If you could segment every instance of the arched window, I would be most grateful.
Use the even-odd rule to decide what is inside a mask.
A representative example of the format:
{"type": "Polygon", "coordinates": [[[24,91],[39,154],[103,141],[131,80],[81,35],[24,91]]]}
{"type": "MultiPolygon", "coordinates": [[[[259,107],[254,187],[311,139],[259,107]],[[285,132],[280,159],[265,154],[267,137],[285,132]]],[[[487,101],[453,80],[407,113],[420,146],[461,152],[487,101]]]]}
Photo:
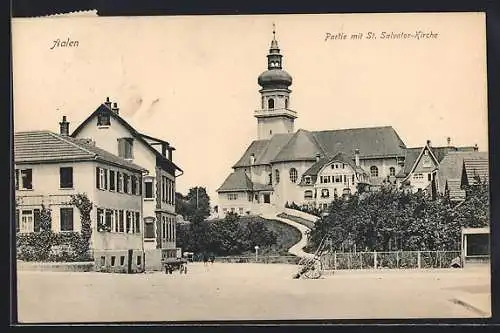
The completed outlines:
{"type": "Polygon", "coordinates": [[[378,168],[375,166],[371,166],[370,169],[370,173],[371,177],[378,177],[378,168]]]}
{"type": "Polygon", "coordinates": [[[395,168],[394,167],[390,167],[389,171],[389,175],[391,176],[395,176],[395,168]]]}
{"type": "Polygon", "coordinates": [[[268,101],[268,109],[274,109],[274,99],[272,98],[271,97],[268,101]]]}
{"type": "Polygon", "coordinates": [[[286,98],[285,101],[285,107],[287,110],[288,106],[288,98],[286,98]]]}
{"type": "Polygon", "coordinates": [[[290,180],[291,182],[295,183],[297,181],[298,175],[297,170],[295,168],[291,168],[289,172],[290,180]]]}
{"type": "Polygon", "coordinates": [[[313,191],[311,190],[306,190],[304,193],[304,198],[307,199],[312,199],[313,197],[313,191]]]}
{"type": "Polygon", "coordinates": [[[275,172],[275,183],[278,184],[280,180],[280,175],[279,170],[276,169],[275,172]]]}

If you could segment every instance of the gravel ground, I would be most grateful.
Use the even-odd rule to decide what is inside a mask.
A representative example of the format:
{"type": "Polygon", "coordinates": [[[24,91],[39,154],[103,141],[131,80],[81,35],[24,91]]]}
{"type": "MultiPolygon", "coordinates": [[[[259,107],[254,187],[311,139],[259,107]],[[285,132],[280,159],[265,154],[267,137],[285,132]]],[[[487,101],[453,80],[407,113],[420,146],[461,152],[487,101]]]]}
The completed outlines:
{"type": "Polygon", "coordinates": [[[336,319],[447,318],[476,318],[489,316],[489,271],[485,268],[457,270],[450,269],[409,271],[395,270],[340,271],[317,280],[295,280],[291,277],[297,270],[297,266],[280,264],[226,264],[219,263],[206,267],[201,263],[192,263],[186,276],[176,273],[170,276],[160,272],[132,275],[88,272],[42,272],[18,271],[18,318],[21,323],[46,322],[100,322],[250,320],[336,319]],[[452,300],[467,295],[479,300],[475,307],[468,307],[452,300]]]}

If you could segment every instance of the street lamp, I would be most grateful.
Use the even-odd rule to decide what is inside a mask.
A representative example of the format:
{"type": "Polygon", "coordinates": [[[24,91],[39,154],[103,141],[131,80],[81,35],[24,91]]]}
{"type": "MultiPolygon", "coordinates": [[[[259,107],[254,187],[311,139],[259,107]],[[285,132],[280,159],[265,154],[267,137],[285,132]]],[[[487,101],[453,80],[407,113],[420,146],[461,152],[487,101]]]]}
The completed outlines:
{"type": "Polygon", "coordinates": [[[254,248],[255,248],[255,253],[256,263],[258,260],[258,254],[259,246],[256,245],[254,248]]]}

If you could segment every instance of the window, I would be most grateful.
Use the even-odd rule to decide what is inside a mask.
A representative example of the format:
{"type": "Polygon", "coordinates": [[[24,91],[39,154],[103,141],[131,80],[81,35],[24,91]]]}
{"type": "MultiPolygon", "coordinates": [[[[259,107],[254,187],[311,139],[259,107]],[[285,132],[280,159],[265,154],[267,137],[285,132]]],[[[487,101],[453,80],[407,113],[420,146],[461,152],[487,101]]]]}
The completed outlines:
{"type": "Polygon", "coordinates": [[[395,176],[395,168],[394,167],[390,167],[389,171],[389,175],[391,176],[395,176]]]}
{"type": "Polygon", "coordinates": [[[60,230],[63,231],[73,231],[74,229],[73,212],[73,208],[60,208],[60,230]]]}
{"type": "Polygon", "coordinates": [[[101,227],[104,226],[105,221],[104,218],[104,210],[99,208],[97,210],[97,217],[98,225],[99,223],[101,227]]]}
{"type": "Polygon", "coordinates": [[[279,170],[276,169],[275,172],[275,180],[276,184],[278,184],[280,180],[280,174],[279,170]]]}
{"type": "Polygon", "coordinates": [[[115,171],[111,170],[109,170],[109,190],[111,191],[115,191],[116,187],[115,189],[116,178],[115,175],[115,171]]]}
{"type": "Polygon", "coordinates": [[[19,188],[19,170],[17,169],[15,169],[15,189],[18,190],[19,188]]]}
{"type": "Polygon", "coordinates": [[[228,193],[228,200],[237,200],[238,196],[237,193],[228,193]]]}
{"type": "Polygon", "coordinates": [[[118,141],[118,153],[119,157],[127,159],[133,159],[133,138],[119,138],[118,141]]]}
{"type": "Polygon", "coordinates": [[[336,175],[335,177],[334,175],[335,181],[335,183],[341,183],[342,181],[342,175],[336,175]]]}
{"type": "Polygon", "coordinates": [[[286,98],[285,101],[285,108],[288,109],[288,98],[286,98]]]}
{"type": "Polygon", "coordinates": [[[378,168],[375,166],[371,166],[370,169],[370,173],[371,177],[378,177],[378,168]]]}
{"type": "Polygon", "coordinates": [[[162,238],[165,239],[166,237],[167,231],[165,218],[163,215],[162,220],[162,238]]]}
{"type": "Polygon", "coordinates": [[[137,188],[137,183],[136,176],[132,175],[131,178],[131,192],[134,196],[136,194],[137,188]]]}
{"type": "Polygon", "coordinates": [[[310,176],[306,176],[305,179],[305,183],[307,184],[311,184],[311,177],[310,176]]]}
{"type": "Polygon", "coordinates": [[[327,189],[322,189],[321,193],[321,197],[324,198],[328,198],[329,196],[329,190],[327,189]]]}
{"type": "Polygon", "coordinates": [[[140,216],[139,212],[135,212],[135,231],[136,233],[140,233],[141,232],[140,227],[140,216]]]}
{"type": "Polygon", "coordinates": [[[145,198],[153,198],[153,183],[151,179],[145,181],[145,198]]]}
{"type": "Polygon", "coordinates": [[[423,174],[421,173],[417,173],[413,175],[413,178],[416,179],[423,179],[423,174]]]}
{"type": "Polygon", "coordinates": [[[294,183],[297,181],[298,174],[296,169],[295,168],[291,168],[289,172],[290,180],[293,184],[294,183]]]}
{"type": "Polygon", "coordinates": [[[32,210],[22,210],[21,213],[21,219],[20,232],[23,233],[33,232],[34,230],[34,215],[32,210]]]}
{"type": "Polygon", "coordinates": [[[101,266],[105,266],[106,262],[106,257],[105,256],[101,256],[101,266]]]}
{"type": "Polygon", "coordinates": [[[107,230],[112,230],[112,219],[113,211],[108,209],[105,212],[105,223],[107,230]]]}
{"type": "Polygon", "coordinates": [[[114,230],[115,232],[119,232],[119,212],[117,209],[114,213],[114,222],[113,220],[114,226],[114,230]]]}
{"type": "Polygon", "coordinates": [[[137,195],[141,195],[142,193],[142,180],[140,176],[138,176],[135,181],[136,185],[136,189],[135,194],[137,195]]]}
{"type": "Polygon", "coordinates": [[[126,233],[131,233],[132,223],[132,215],[130,211],[126,211],[126,233]]]}
{"type": "Polygon", "coordinates": [[[347,183],[347,176],[345,175],[343,175],[343,182],[346,183],[347,183]]]}
{"type": "Polygon", "coordinates": [[[431,181],[432,179],[432,178],[431,174],[428,174],[428,181],[431,181]]]}
{"type": "Polygon", "coordinates": [[[125,262],[125,256],[120,256],[120,265],[123,266],[125,262]]]}
{"type": "Polygon", "coordinates": [[[154,219],[152,218],[146,218],[144,219],[145,227],[145,238],[155,238],[154,225],[154,219]]]}
{"type": "Polygon", "coordinates": [[[96,170],[96,187],[99,189],[107,189],[107,170],[99,167],[97,167],[96,170]]]}
{"type": "Polygon", "coordinates": [[[25,170],[21,170],[21,177],[22,185],[21,183],[22,189],[32,189],[32,169],[23,169],[25,170]]]}
{"type": "Polygon", "coordinates": [[[100,113],[98,116],[97,121],[97,125],[100,126],[109,126],[110,124],[110,115],[105,113],[100,113]]]}
{"type": "Polygon", "coordinates": [[[271,97],[268,101],[268,109],[274,109],[274,99],[272,98],[271,97]]]}
{"type": "Polygon", "coordinates": [[[129,175],[125,174],[123,174],[123,193],[129,193],[129,188],[130,190],[129,183],[129,175]]]}
{"type": "Polygon", "coordinates": [[[354,185],[355,180],[355,176],[353,173],[352,178],[352,182],[354,185]]]}
{"type": "Polygon", "coordinates": [[[123,210],[119,210],[118,214],[118,218],[119,232],[123,232],[125,231],[124,224],[124,212],[123,210]]]}
{"type": "Polygon", "coordinates": [[[239,214],[242,215],[243,215],[243,208],[240,207],[239,210],[239,214]]]}
{"type": "Polygon", "coordinates": [[[117,192],[123,192],[124,183],[123,174],[117,171],[117,192]]]}
{"type": "Polygon", "coordinates": [[[73,186],[73,168],[71,167],[61,167],[60,170],[60,188],[72,188],[73,186]]]}
{"type": "Polygon", "coordinates": [[[116,260],[115,256],[111,256],[111,266],[115,266],[115,258],[116,260]]]}
{"type": "Polygon", "coordinates": [[[137,256],[137,260],[136,263],[137,261],[137,266],[141,266],[142,262],[142,256],[138,255],[140,256],[137,256]]]}
{"type": "Polygon", "coordinates": [[[312,199],[313,197],[313,191],[311,190],[306,190],[304,193],[304,198],[307,199],[312,199]]]}

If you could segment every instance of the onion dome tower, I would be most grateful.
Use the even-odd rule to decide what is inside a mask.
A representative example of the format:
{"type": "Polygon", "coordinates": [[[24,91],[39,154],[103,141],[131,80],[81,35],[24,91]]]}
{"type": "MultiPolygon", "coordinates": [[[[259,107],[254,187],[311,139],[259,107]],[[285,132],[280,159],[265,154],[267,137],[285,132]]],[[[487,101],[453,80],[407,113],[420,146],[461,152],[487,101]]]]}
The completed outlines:
{"type": "Polygon", "coordinates": [[[283,68],[283,56],[280,51],[276,37],[276,32],[273,23],[273,37],[267,58],[267,70],[260,74],[258,78],[258,84],[262,87],[259,91],[261,95],[261,108],[255,111],[254,115],[258,121],[258,140],[270,139],[274,134],[283,133],[292,133],[294,130],[294,121],[297,117],[297,113],[289,108],[291,91],[288,87],[292,85],[292,77],[283,68]]]}

